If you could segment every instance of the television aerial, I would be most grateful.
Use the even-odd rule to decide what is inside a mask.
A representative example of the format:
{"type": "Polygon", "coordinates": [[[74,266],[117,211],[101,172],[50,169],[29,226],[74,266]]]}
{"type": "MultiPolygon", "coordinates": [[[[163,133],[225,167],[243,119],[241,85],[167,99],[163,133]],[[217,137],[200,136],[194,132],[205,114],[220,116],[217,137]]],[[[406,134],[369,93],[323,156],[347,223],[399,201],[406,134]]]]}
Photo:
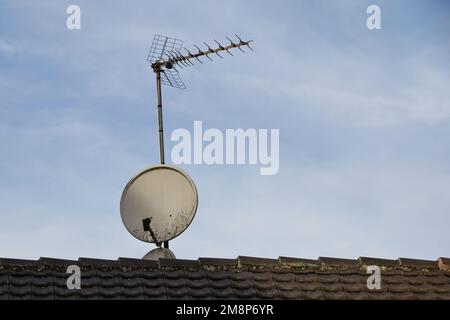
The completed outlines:
{"type": "Polygon", "coordinates": [[[232,56],[231,49],[237,49],[245,53],[242,48],[246,47],[253,51],[250,44],[253,40],[245,41],[236,35],[236,41],[226,37],[231,44],[224,46],[214,39],[217,46],[213,48],[204,42],[206,49],[202,50],[196,44],[194,53],[185,48],[181,40],[160,35],[155,35],[147,58],[156,76],[156,80],[160,165],[153,166],[140,172],[129,181],[122,194],[120,205],[120,209],[122,221],[127,230],[136,238],[142,241],[156,244],[157,248],[146,254],[142,259],[151,260],[157,260],[161,258],[175,258],[174,254],[169,250],[169,241],[178,236],[187,229],[196,214],[198,203],[197,188],[189,175],[177,167],[165,164],[161,84],[180,89],[187,89],[180,77],[178,69],[193,66],[193,61],[204,63],[200,58],[205,57],[212,61],[211,54],[223,59],[221,53],[225,52],[232,56]],[[185,54],[181,53],[184,48],[185,54]]]}

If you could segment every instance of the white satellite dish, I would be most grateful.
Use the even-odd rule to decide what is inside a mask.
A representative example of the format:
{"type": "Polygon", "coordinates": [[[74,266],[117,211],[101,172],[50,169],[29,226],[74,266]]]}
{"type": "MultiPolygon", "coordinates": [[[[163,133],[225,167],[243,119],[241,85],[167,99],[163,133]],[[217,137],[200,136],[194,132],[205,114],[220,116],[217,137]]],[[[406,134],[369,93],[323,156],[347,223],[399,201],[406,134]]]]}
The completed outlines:
{"type": "Polygon", "coordinates": [[[120,207],[122,221],[126,228],[133,236],[142,241],[152,243],[160,246],[162,242],[168,241],[180,235],[191,223],[196,213],[198,202],[198,196],[196,187],[193,181],[184,171],[169,165],[158,165],[144,170],[131,179],[125,188],[122,195],[120,207]]]}

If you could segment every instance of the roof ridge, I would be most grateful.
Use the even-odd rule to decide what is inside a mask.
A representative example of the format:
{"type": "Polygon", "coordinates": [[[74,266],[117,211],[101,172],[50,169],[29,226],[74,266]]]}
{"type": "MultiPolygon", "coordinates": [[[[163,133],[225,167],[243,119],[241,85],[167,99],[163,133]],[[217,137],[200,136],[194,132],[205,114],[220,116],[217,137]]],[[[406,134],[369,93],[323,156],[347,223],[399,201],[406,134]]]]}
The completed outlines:
{"type": "Polygon", "coordinates": [[[26,266],[49,265],[63,265],[78,264],[82,266],[125,267],[129,266],[140,267],[165,268],[209,268],[213,268],[218,266],[235,269],[284,268],[318,268],[352,268],[359,269],[369,265],[376,265],[382,267],[404,269],[424,269],[441,270],[448,271],[450,268],[450,258],[441,257],[436,260],[431,260],[408,258],[389,259],[369,257],[360,257],[356,259],[339,258],[331,257],[320,257],[317,259],[310,259],[280,256],[276,259],[259,257],[243,256],[239,256],[235,259],[221,258],[201,257],[195,260],[185,259],[172,259],[162,258],[156,261],[120,257],[116,260],[106,259],[89,258],[81,257],[77,260],[70,260],[54,258],[42,257],[36,260],[5,258],[0,258],[0,267],[5,266],[26,266]]]}

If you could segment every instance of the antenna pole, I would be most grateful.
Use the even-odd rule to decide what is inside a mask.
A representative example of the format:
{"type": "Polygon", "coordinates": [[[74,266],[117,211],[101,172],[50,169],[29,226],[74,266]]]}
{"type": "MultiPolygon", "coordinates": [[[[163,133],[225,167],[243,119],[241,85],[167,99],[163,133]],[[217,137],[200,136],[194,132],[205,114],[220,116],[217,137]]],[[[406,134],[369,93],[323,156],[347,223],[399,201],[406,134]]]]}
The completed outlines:
{"type": "Polygon", "coordinates": [[[157,98],[158,120],[159,139],[160,151],[160,160],[161,164],[165,164],[164,143],[163,125],[162,104],[161,83],[161,70],[158,68],[159,69],[154,72],[156,72],[156,76],[157,98]]]}
{"type": "MultiPolygon", "coordinates": [[[[154,69],[156,76],[157,98],[158,120],[159,141],[160,149],[160,160],[161,164],[165,164],[164,143],[163,120],[162,107],[162,103],[161,80],[161,70],[159,67],[154,69]]],[[[169,249],[169,243],[170,242],[167,241],[163,242],[164,249],[165,248],[169,249]]]]}

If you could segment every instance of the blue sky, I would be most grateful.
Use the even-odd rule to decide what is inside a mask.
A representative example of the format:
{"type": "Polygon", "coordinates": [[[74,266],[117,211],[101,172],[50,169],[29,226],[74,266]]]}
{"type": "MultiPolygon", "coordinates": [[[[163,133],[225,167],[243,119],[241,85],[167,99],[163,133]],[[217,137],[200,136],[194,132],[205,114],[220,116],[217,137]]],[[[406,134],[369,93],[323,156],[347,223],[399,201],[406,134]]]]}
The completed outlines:
{"type": "Polygon", "coordinates": [[[258,166],[182,166],[196,182],[199,194],[199,206],[196,218],[187,231],[170,243],[178,258],[256,256],[270,257],[289,256],[312,258],[327,256],[354,258],[359,256],[435,258],[450,255],[450,60],[450,4],[446,1],[265,1],[166,1],[29,1],[1,1],[0,7],[0,256],[21,258],[56,257],[73,259],[82,256],[101,258],[141,257],[154,246],[134,240],[120,220],[119,203],[124,186],[135,173],[159,161],[157,138],[154,76],[145,59],[155,33],[183,39],[186,46],[204,41],[223,40],[234,33],[254,40],[255,52],[201,65],[182,71],[188,89],[184,91],[163,87],[167,150],[172,147],[167,134],[178,128],[193,129],[193,120],[202,120],[205,128],[280,128],[280,170],[276,176],[260,176],[258,166]],[[78,32],[66,29],[66,7],[72,3],[82,7],[82,28],[78,32]],[[377,3],[381,9],[382,29],[371,31],[366,28],[366,7],[377,3]]]}

